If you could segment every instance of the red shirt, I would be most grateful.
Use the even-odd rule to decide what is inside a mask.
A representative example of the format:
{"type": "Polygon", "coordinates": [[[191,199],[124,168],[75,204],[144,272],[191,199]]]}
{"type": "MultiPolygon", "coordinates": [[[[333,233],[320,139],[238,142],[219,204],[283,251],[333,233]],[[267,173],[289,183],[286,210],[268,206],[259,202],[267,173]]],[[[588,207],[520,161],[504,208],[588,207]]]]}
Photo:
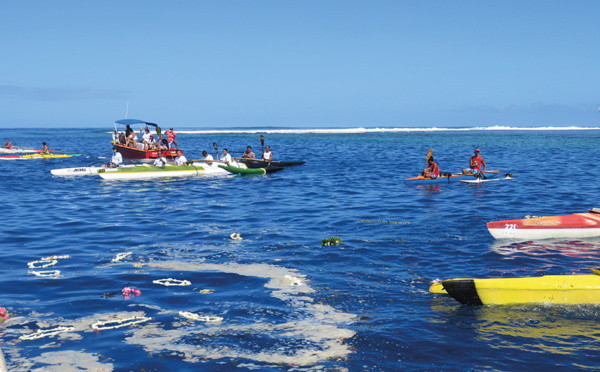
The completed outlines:
{"type": "Polygon", "coordinates": [[[475,170],[481,171],[481,168],[483,160],[481,156],[477,155],[478,156],[472,156],[470,159],[471,168],[475,170]]]}

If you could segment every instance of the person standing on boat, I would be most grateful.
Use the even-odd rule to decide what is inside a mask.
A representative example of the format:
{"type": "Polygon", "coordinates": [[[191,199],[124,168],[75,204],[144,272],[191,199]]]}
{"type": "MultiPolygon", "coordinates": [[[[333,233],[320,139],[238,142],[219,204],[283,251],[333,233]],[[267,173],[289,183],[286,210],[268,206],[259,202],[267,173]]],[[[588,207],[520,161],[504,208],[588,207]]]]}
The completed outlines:
{"type": "Polygon", "coordinates": [[[470,169],[463,169],[463,173],[466,174],[470,174],[477,175],[485,173],[486,168],[486,164],[484,159],[480,156],[480,151],[479,149],[475,149],[475,154],[470,159],[470,164],[469,162],[470,169]],[[483,170],[482,168],[483,165],[483,170]]]}
{"type": "Polygon", "coordinates": [[[434,162],[434,160],[433,156],[430,156],[428,160],[428,167],[424,169],[421,173],[423,177],[428,178],[434,179],[438,177],[439,175],[439,169],[438,165],[434,162]]]}
{"type": "Polygon", "coordinates": [[[214,160],[212,156],[213,155],[207,154],[209,153],[205,150],[203,151],[202,152],[203,157],[202,159],[207,166],[212,166],[212,160],[214,160]]]}
{"type": "Polygon", "coordinates": [[[167,161],[162,155],[162,152],[159,148],[158,152],[158,156],[153,163],[154,166],[163,167],[166,165],[167,161]]]}
{"type": "Polygon", "coordinates": [[[46,143],[46,142],[41,143],[43,144],[43,149],[38,153],[43,154],[47,155],[51,154],[50,150],[46,143]]]}
{"type": "Polygon", "coordinates": [[[7,139],[6,142],[6,144],[2,146],[2,148],[9,149],[13,149],[13,146],[11,142],[7,139]]]}
{"type": "Polygon", "coordinates": [[[147,128],[146,126],[145,131],[142,136],[143,146],[144,146],[144,150],[147,150],[151,149],[151,136],[148,127],[147,128]]]}
{"type": "Polygon", "coordinates": [[[224,148],[223,151],[223,155],[220,160],[228,164],[231,162],[232,162],[232,158],[230,154],[228,154],[228,152],[227,148],[224,148]]]}
{"type": "Polygon", "coordinates": [[[169,148],[171,148],[173,143],[174,145],[175,143],[176,149],[178,149],[178,145],[175,139],[176,135],[177,135],[173,130],[173,128],[171,128],[166,132],[169,148]]]}
{"type": "Polygon", "coordinates": [[[183,154],[184,153],[180,150],[177,151],[177,156],[175,159],[175,164],[179,166],[182,166],[186,164],[187,160],[183,154]]]}
{"type": "Polygon", "coordinates": [[[265,152],[263,152],[262,160],[270,162],[273,160],[273,155],[271,151],[270,153],[270,146],[266,146],[265,152]]]}
{"type": "Polygon", "coordinates": [[[247,146],[247,150],[243,153],[242,158],[253,159],[255,159],[255,155],[252,151],[251,146],[247,146]]]}

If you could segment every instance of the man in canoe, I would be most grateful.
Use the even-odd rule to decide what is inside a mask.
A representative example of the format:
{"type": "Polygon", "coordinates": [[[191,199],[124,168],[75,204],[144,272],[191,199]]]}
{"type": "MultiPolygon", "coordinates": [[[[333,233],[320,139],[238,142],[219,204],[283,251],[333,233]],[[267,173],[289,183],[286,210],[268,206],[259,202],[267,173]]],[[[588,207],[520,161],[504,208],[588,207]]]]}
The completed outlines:
{"type": "Polygon", "coordinates": [[[208,160],[214,160],[212,156],[213,155],[207,154],[209,153],[205,150],[203,151],[202,152],[203,157],[202,159],[207,166],[212,166],[213,163],[210,161],[208,160]]]}
{"type": "Polygon", "coordinates": [[[228,152],[227,148],[224,148],[223,151],[223,155],[220,160],[228,164],[232,161],[232,158],[230,154],[228,154],[228,152]]]}
{"type": "Polygon", "coordinates": [[[424,169],[421,173],[423,177],[428,178],[434,179],[438,177],[439,175],[439,167],[434,161],[434,160],[433,156],[429,156],[428,161],[428,167],[424,169]]]}
{"type": "Polygon", "coordinates": [[[273,155],[271,151],[270,150],[270,146],[266,146],[265,152],[263,152],[263,154],[262,159],[269,162],[273,160],[273,155]]]}
{"type": "Polygon", "coordinates": [[[13,149],[13,146],[11,142],[7,139],[6,142],[6,144],[2,146],[2,148],[9,149],[13,149]]]}
{"type": "Polygon", "coordinates": [[[252,151],[251,146],[247,146],[247,150],[243,153],[242,158],[253,159],[255,159],[255,155],[252,151]]]}
{"type": "Polygon", "coordinates": [[[479,149],[475,149],[475,154],[470,159],[470,164],[469,162],[470,169],[463,169],[463,174],[468,174],[479,175],[485,173],[486,165],[485,161],[480,155],[480,151],[479,149]]]}
{"type": "Polygon", "coordinates": [[[113,148],[113,154],[110,163],[106,164],[103,164],[102,167],[105,167],[114,168],[118,167],[123,163],[122,156],[118,151],[118,149],[115,145],[113,148]]]}
{"type": "Polygon", "coordinates": [[[181,166],[185,165],[187,161],[187,160],[183,154],[184,153],[180,150],[177,150],[177,155],[175,159],[174,160],[176,165],[181,166]]]}
{"type": "Polygon", "coordinates": [[[163,167],[166,165],[167,161],[165,157],[163,157],[162,152],[159,148],[158,152],[158,156],[153,163],[153,165],[159,167],[163,167]]]}
{"type": "Polygon", "coordinates": [[[38,152],[41,154],[47,155],[51,154],[50,150],[46,143],[46,142],[41,143],[43,144],[43,149],[40,151],[38,152]]]}

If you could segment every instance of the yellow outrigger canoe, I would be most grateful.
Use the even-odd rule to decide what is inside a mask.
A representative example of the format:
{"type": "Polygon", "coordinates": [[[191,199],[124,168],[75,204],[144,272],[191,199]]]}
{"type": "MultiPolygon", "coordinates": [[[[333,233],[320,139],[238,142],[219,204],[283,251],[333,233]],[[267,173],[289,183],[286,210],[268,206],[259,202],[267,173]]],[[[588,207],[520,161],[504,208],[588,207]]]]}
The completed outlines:
{"type": "Polygon", "coordinates": [[[600,304],[600,271],[592,269],[596,275],[549,275],[540,277],[498,278],[483,279],[465,278],[450,279],[434,282],[429,289],[429,293],[442,294],[448,294],[461,303],[474,306],[479,305],[493,305],[539,303],[558,304],[600,304]]]}
{"type": "Polygon", "coordinates": [[[49,154],[31,153],[33,154],[18,155],[4,156],[0,156],[0,160],[14,160],[37,159],[45,159],[60,158],[64,158],[83,155],[81,154],[55,154],[53,153],[49,154]]]}

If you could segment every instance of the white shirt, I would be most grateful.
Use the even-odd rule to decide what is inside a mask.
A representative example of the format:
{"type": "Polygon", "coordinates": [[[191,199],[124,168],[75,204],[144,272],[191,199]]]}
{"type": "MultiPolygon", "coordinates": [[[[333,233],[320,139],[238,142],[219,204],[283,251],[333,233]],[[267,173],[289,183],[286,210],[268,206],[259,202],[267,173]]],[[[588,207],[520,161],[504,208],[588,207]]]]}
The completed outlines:
{"type": "Polygon", "coordinates": [[[221,159],[221,161],[226,162],[232,162],[232,158],[230,154],[228,152],[228,154],[223,156],[221,159]]]}
{"type": "MultiPolygon", "coordinates": [[[[212,155],[208,154],[208,155],[202,158],[202,160],[207,160],[212,161],[213,159],[212,155]]],[[[212,164],[209,164],[205,162],[202,162],[207,166],[212,166],[212,164]]]]}
{"type": "Polygon", "coordinates": [[[156,158],[153,164],[154,165],[160,167],[164,167],[165,163],[166,163],[166,159],[163,157],[160,157],[156,158]]]}
{"type": "Polygon", "coordinates": [[[143,142],[149,142],[147,143],[151,142],[150,137],[150,133],[148,132],[144,132],[143,136],[142,137],[143,142]]]}
{"type": "Polygon", "coordinates": [[[179,166],[185,165],[187,161],[187,160],[183,154],[181,154],[181,155],[175,158],[175,164],[179,166]]]}
{"type": "Polygon", "coordinates": [[[122,163],[122,155],[117,151],[118,152],[114,152],[111,159],[111,163],[117,165],[123,164],[122,163]]]}
{"type": "Polygon", "coordinates": [[[269,152],[264,152],[263,157],[263,159],[267,161],[271,161],[272,159],[272,152],[268,151],[269,152]]]}

